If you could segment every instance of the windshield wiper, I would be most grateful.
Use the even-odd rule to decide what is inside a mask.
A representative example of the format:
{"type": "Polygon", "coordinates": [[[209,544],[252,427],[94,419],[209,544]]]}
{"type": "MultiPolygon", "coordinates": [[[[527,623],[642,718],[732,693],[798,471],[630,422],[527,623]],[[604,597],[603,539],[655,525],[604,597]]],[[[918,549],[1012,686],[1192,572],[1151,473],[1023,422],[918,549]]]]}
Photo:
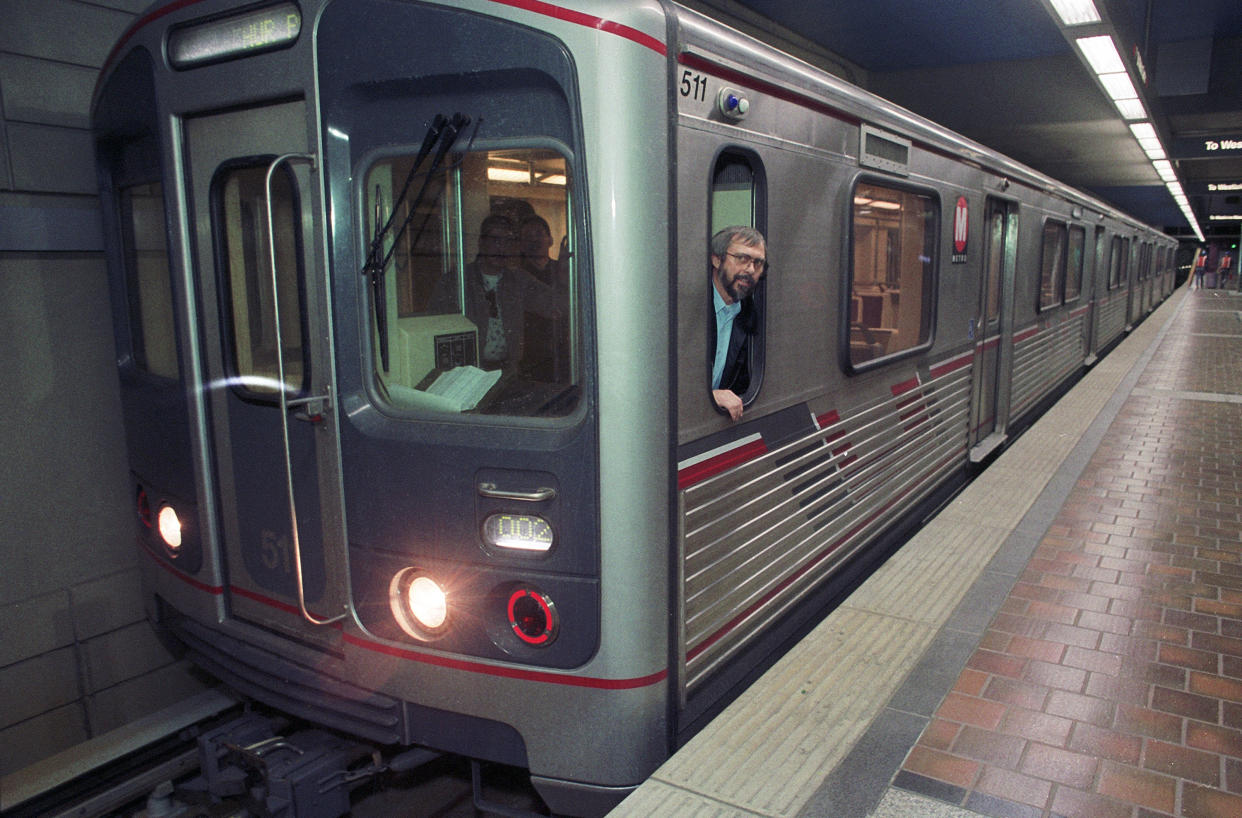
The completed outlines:
{"type": "Polygon", "coordinates": [[[387,371],[389,364],[389,346],[387,321],[385,269],[423,199],[432,180],[461,131],[470,124],[470,118],[457,112],[451,119],[439,114],[435,116],[404,182],[399,195],[394,200],[388,217],[380,227],[379,195],[377,190],[375,222],[377,228],[369,247],[362,275],[368,279],[379,341],[381,369],[387,371]],[[385,240],[391,231],[397,214],[407,198],[414,179],[434,148],[435,153],[418,193],[407,205],[407,214],[385,252],[385,240]]]}

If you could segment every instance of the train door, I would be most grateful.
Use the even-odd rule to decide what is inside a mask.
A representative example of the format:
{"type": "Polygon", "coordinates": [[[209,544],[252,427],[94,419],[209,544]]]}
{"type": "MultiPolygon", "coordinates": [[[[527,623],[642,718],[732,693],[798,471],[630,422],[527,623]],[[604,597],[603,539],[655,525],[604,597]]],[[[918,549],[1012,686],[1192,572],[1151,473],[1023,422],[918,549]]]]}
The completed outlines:
{"type": "Polygon", "coordinates": [[[1106,281],[1100,281],[1106,276],[1105,257],[1105,229],[1101,226],[1096,226],[1094,237],[1094,251],[1089,255],[1092,260],[1090,284],[1090,290],[1088,294],[1088,310],[1085,327],[1085,337],[1086,363],[1089,367],[1097,361],[1098,322],[1100,313],[1099,302],[1101,294],[1107,292],[1106,281]]]}
{"type": "Polygon", "coordinates": [[[972,414],[971,462],[979,462],[1004,441],[1008,413],[1010,384],[1008,362],[1012,353],[1012,305],[1017,253],[1018,211],[1015,203],[990,198],[987,203],[985,265],[982,293],[980,332],[976,344],[976,379],[975,402],[972,414]]]}
{"type": "Polygon", "coordinates": [[[347,604],[339,480],[339,447],[332,413],[331,332],[327,322],[325,280],[314,272],[321,253],[318,194],[307,153],[306,102],[298,100],[187,118],[184,124],[191,216],[195,229],[193,265],[201,318],[203,365],[228,606],[233,616],[315,642],[315,625],[339,618],[347,604]]]}

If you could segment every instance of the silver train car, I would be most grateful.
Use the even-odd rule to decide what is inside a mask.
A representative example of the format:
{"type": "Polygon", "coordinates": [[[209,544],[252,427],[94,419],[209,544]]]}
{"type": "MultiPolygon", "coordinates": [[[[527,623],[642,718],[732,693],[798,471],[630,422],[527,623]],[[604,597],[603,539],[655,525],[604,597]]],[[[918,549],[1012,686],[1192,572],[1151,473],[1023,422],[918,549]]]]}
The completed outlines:
{"type": "Polygon", "coordinates": [[[204,667],[249,697],[395,754],[416,747],[524,767],[554,812],[599,814],[638,785],[818,612],[833,587],[1003,443],[1173,289],[1173,241],[1099,201],[670,1],[312,0],[251,3],[167,0],[142,13],[109,55],[92,102],[122,394],[148,614],[204,667]],[[755,292],[743,415],[735,422],[712,401],[711,234],[738,223],[764,232],[770,269],[755,292]]]}

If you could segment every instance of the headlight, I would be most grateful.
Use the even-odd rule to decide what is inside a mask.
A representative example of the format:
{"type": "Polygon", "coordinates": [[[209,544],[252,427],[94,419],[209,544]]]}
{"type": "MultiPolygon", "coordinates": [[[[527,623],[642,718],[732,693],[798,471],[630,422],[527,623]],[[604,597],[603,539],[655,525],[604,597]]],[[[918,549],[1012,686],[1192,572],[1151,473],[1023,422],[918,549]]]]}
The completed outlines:
{"type": "Polygon", "coordinates": [[[441,585],[428,575],[414,568],[405,568],[395,574],[390,583],[389,594],[390,606],[395,619],[404,631],[412,637],[425,640],[440,635],[446,627],[449,619],[448,594],[441,585]]]}
{"type": "Polygon", "coordinates": [[[543,518],[535,515],[504,513],[491,514],[484,520],[482,534],[487,545],[497,548],[533,552],[547,552],[552,547],[554,539],[553,531],[549,522],[543,518]]]}
{"type": "Polygon", "coordinates": [[[182,544],[182,525],[176,512],[171,505],[164,504],[160,509],[157,520],[159,533],[169,552],[175,556],[180,551],[182,544]]]}

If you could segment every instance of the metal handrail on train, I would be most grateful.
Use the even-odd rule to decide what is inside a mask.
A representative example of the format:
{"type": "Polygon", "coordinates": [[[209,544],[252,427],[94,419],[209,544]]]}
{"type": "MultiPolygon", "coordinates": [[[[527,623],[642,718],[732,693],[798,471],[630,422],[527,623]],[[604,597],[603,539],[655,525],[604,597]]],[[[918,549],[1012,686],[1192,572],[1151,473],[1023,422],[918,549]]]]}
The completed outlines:
{"type": "Polygon", "coordinates": [[[269,166],[266,176],[265,189],[274,326],[281,425],[285,470],[298,603],[302,616],[313,625],[322,626],[344,619],[349,611],[345,610],[331,618],[321,619],[312,614],[306,606],[303,570],[295,492],[293,482],[288,413],[291,405],[302,405],[315,401],[322,401],[326,410],[330,405],[331,393],[300,399],[291,404],[286,393],[280,313],[280,304],[273,211],[272,178],[277,168],[287,161],[302,160],[315,165],[315,155],[306,153],[287,153],[276,157],[269,166]]]}

